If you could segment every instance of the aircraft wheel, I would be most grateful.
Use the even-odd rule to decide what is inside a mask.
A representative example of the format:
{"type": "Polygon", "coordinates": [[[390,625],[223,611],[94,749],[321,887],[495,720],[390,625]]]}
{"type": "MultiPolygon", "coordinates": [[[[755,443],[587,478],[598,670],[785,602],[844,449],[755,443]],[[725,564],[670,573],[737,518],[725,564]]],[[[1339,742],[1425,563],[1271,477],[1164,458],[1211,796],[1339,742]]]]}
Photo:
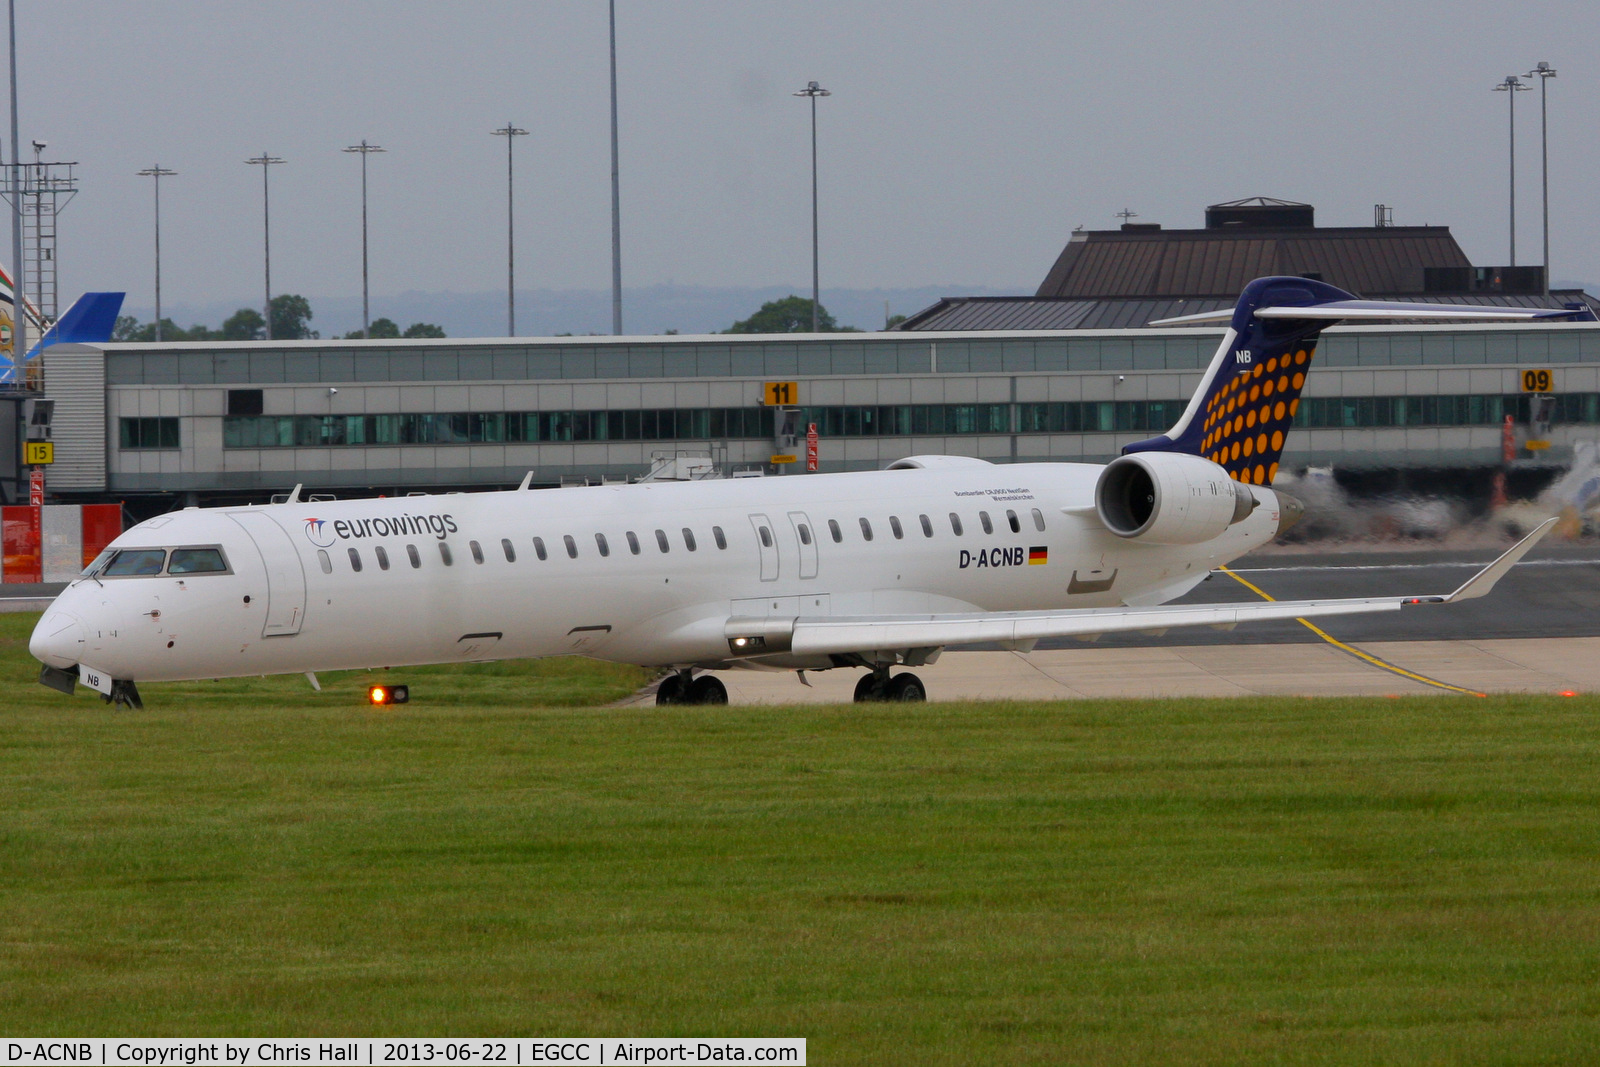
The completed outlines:
{"type": "Polygon", "coordinates": [[[688,686],[685,703],[697,705],[726,705],[728,701],[728,693],[723,683],[715,676],[707,674],[696,679],[688,686]]]}
{"type": "Polygon", "coordinates": [[[901,702],[926,702],[926,691],[922,682],[916,675],[909,673],[901,673],[892,678],[887,688],[886,700],[901,702]]]}
{"type": "Polygon", "coordinates": [[[858,680],[854,692],[854,701],[859,703],[881,701],[883,696],[877,685],[877,674],[869,671],[858,680]]]}
{"type": "Polygon", "coordinates": [[[681,674],[674,673],[669,675],[660,682],[657,689],[656,700],[656,705],[674,705],[686,703],[687,689],[681,674]]]}

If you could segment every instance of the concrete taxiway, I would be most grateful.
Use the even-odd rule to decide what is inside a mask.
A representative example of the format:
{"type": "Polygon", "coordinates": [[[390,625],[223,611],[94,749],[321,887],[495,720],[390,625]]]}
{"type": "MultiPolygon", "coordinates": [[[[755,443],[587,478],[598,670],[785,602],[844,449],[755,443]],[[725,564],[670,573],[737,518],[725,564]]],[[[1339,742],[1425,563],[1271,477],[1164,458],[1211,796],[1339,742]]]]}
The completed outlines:
{"type": "MultiPolygon", "coordinates": [[[[993,651],[946,652],[936,664],[916,669],[934,701],[1019,700],[1183,697],[1448,695],[1452,692],[1380,668],[1320,641],[1315,644],[1279,643],[1274,644],[1060,649],[1023,654],[993,651]]],[[[1600,692],[1600,636],[1587,638],[1381,642],[1361,644],[1361,650],[1413,672],[1465,689],[1483,692],[1600,692]]],[[[733,704],[849,703],[860,671],[842,670],[808,674],[809,688],[798,683],[794,675],[735,671],[721,673],[733,704]]]]}

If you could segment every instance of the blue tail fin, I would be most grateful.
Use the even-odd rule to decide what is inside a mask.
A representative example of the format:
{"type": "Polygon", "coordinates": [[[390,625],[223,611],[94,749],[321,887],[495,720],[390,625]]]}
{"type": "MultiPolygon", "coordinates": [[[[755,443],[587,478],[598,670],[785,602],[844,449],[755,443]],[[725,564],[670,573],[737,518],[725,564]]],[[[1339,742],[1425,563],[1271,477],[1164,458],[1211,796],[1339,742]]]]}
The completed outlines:
{"type": "Polygon", "coordinates": [[[1323,282],[1296,277],[1265,277],[1247,284],[1232,312],[1207,313],[1157,322],[1150,325],[1228,321],[1229,327],[1198,388],[1178,422],[1162,436],[1125,446],[1122,452],[1173,451],[1203,456],[1223,466],[1236,481],[1265,485],[1274,479],[1322,329],[1343,320],[1372,321],[1418,319],[1524,320],[1572,317],[1569,310],[1367,301],[1323,282]]]}
{"type": "Polygon", "coordinates": [[[101,344],[111,339],[125,294],[120,292],[89,292],[81,295],[56,322],[48,327],[38,341],[19,359],[0,353],[0,382],[21,382],[27,379],[27,365],[49,346],[60,343],[101,344]]]}
{"type": "Polygon", "coordinates": [[[1257,319],[1254,312],[1263,307],[1306,306],[1354,299],[1353,295],[1328,284],[1301,278],[1272,277],[1255,280],[1245,288],[1231,314],[1230,326],[1200,385],[1177,424],[1160,437],[1126,446],[1122,452],[1175,451],[1206,456],[1224,467],[1235,480],[1266,485],[1273,479],[1321,330],[1330,323],[1321,319],[1257,319]]]}
{"type": "Polygon", "coordinates": [[[86,292],[79,297],[56,322],[49,327],[41,338],[26,355],[25,359],[31,359],[48,346],[59,343],[102,343],[110,341],[125,294],[121,292],[86,292]]]}

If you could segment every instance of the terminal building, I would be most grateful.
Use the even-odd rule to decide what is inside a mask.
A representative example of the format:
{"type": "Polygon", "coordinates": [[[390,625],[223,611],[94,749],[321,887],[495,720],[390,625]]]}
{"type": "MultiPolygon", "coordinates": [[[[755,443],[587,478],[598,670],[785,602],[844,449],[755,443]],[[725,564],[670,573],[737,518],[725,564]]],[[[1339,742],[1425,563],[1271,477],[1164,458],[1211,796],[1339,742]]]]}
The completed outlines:
{"type": "MultiPolygon", "coordinates": [[[[704,465],[672,463],[680,455],[708,456],[719,472],[804,477],[805,427],[816,425],[820,471],[871,469],[919,452],[970,455],[996,461],[1109,460],[1125,445],[1169,428],[1196,387],[1222,333],[1214,328],[1144,328],[1150,319],[1228,305],[1246,281],[1269,272],[1315,276],[1368,296],[1592,307],[1585,293],[1543,294],[1543,271],[1472,267],[1443,226],[1316,230],[1305,205],[1248,202],[1213,207],[1207,231],[1165,231],[1144,227],[1074,235],[1038,294],[1031,297],[944,301],[884,333],[57,345],[44,354],[44,390],[55,402],[49,499],[64,502],[125,501],[134,516],[189,503],[264,501],[301,483],[307,492],[364,495],[539,485],[704,473],[704,465]]],[[[1600,436],[1600,322],[1339,326],[1325,332],[1284,459],[1285,467],[1435,471],[1490,470],[1501,463],[1503,420],[1513,418],[1524,464],[1551,466],[1564,462],[1574,441],[1600,436]]]]}

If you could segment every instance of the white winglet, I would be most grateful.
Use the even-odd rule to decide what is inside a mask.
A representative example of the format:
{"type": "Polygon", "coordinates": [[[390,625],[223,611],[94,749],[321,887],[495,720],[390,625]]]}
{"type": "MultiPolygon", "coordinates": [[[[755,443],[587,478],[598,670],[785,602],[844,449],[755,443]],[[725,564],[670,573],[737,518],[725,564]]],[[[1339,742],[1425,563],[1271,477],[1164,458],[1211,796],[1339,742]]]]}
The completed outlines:
{"type": "Polygon", "coordinates": [[[1558,517],[1550,517],[1542,523],[1488,566],[1469,579],[1442,601],[1448,603],[1484,596],[1492,590],[1493,586],[1541,540],[1558,523],[1558,517]]]}

